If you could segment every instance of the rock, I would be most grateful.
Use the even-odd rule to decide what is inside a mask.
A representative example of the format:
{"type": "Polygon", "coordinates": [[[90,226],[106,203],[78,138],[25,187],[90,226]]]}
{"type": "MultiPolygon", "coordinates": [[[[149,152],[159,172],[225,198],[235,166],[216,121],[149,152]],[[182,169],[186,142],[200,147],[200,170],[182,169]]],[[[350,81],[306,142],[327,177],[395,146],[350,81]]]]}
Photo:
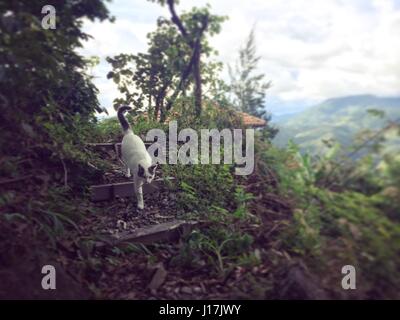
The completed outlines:
{"type": "MultiPolygon", "coordinates": [[[[154,296],[158,295],[157,294],[157,290],[155,289],[150,289],[150,293],[154,296]]],[[[152,298],[151,296],[150,300],[152,298]]]]}
{"type": "Polygon", "coordinates": [[[202,283],[204,282],[200,282],[200,286],[202,290],[202,291],[205,295],[207,292],[205,285],[202,283]]]}
{"type": "Polygon", "coordinates": [[[186,287],[182,287],[180,291],[182,292],[180,293],[188,294],[192,294],[192,289],[190,287],[184,286],[186,287]]]}
{"type": "Polygon", "coordinates": [[[194,287],[193,290],[194,293],[202,293],[202,289],[199,287],[194,287]]]}
{"type": "Polygon", "coordinates": [[[151,281],[150,282],[148,286],[148,289],[152,290],[156,290],[163,284],[165,280],[167,275],[167,271],[164,268],[163,264],[161,263],[157,265],[157,266],[151,281]]]}
{"type": "Polygon", "coordinates": [[[128,300],[138,299],[137,298],[136,293],[134,292],[128,292],[128,293],[123,295],[122,298],[128,300]]]}
{"type": "Polygon", "coordinates": [[[170,192],[169,197],[171,200],[176,200],[177,198],[176,194],[175,193],[171,193],[170,192]]]}
{"type": "Polygon", "coordinates": [[[328,299],[328,295],[319,283],[317,279],[310,273],[304,263],[301,261],[297,263],[292,265],[289,269],[280,291],[281,298],[285,299],[310,300],[324,300],[328,299]]]}

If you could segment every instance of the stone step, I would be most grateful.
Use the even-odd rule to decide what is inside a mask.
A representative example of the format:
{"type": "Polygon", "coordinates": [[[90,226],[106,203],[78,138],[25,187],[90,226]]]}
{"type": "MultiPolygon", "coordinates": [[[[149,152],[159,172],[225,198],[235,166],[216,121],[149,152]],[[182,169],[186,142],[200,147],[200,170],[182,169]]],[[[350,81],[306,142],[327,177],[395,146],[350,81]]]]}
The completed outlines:
{"type": "Polygon", "coordinates": [[[106,236],[96,244],[96,248],[101,248],[108,245],[113,246],[122,243],[134,243],[149,244],[161,241],[167,242],[171,242],[179,240],[179,238],[190,233],[191,231],[198,223],[197,221],[174,220],[176,221],[173,221],[145,227],[139,228],[133,231],[125,231],[115,235],[106,236]]]}
{"type": "MultiPolygon", "coordinates": [[[[91,199],[94,202],[101,201],[112,200],[116,198],[133,197],[134,195],[134,184],[132,180],[127,182],[98,185],[94,185],[90,187],[91,199]]],[[[142,188],[143,188],[143,193],[147,194],[157,192],[166,188],[166,180],[171,182],[176,179],[172,177],[166,177],[162,178],[153,180],[151,184],[144,184],[142,188]]]]}

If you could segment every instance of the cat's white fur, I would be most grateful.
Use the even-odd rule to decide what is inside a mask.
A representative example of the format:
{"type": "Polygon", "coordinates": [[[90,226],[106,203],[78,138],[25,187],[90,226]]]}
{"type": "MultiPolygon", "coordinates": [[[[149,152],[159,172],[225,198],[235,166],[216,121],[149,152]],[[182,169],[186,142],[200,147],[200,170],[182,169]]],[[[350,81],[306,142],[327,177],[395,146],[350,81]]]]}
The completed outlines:
{"type": "Polygon", "coordinates": [[[121,149],[122,159],[125,165],[126,175],[128,177],[133,176],[135,191],[137,198],[137,208],[141,210],[144,209],[143,194],[142,187],[144,183],[151,183],[155,175],[156,165],[152,165],[152,159],[146,148],[144,143],[140,137],[134,134],[130,126],[123,115],[125,111],[131,110],[131,108],[127,106],[121,106],[118,110],[118,117],[122,127],[124,134],[122,141],[121,149]]]}

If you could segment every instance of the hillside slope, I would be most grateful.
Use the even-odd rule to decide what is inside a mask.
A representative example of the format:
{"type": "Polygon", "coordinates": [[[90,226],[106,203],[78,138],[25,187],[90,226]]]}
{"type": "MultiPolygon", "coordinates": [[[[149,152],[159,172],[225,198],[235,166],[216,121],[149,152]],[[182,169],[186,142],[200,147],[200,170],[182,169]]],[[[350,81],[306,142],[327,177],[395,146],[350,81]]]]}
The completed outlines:
{"type": "MultiPolygon", "coordinates": [[[[323,140],[335,140],[344,146],[348,146],[353,142],[355,134],[361,130],[370,129],[374,130],[383,126],[388,119],[395,120],[400,118],[400,97],[391,97],[383,98],[370,95],[357,95],[330,99],[293,116],[285,121],[281,121],[278,124],[280,131],[273,141],[277,146],[285,146],[291,138],[304,151],[308,151],[314,154],[324,152],[325,149],[323,140]],[[385,112],[385,116],[381,118],[371,115],[367,110],[372,109],[380,110],[385,112]]],[[[393,148],[400,148],[400,139],[395,135],[388,136],[387,147],[393,150],[393,148]]]]}

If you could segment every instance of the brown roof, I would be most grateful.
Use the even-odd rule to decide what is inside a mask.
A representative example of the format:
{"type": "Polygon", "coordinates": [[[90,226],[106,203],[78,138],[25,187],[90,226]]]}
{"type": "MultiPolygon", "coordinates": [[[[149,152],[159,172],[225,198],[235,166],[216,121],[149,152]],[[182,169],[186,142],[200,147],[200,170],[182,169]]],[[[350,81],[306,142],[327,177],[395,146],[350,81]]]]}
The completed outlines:
{"type": "Polygon", "coordinates": [[[265,124],[267,124],[265,120],[254,116],[244,112],[237,112],[240,116],[242,119],[244,125],[248,127],[262,127],[267,125],[265,124]]]}

